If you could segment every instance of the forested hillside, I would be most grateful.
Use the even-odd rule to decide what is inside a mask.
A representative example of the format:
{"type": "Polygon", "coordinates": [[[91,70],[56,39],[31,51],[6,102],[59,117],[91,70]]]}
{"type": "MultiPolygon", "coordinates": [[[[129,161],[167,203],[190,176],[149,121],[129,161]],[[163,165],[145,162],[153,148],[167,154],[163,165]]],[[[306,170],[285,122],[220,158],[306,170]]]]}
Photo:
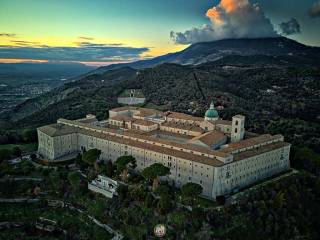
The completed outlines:
{"type": "Polygon", "coordinates": [[[283,65],[267,64],[246,64],[250,59],[243,57],[244,63],[240,62],[236,65],[218,65],[214,63],[195,66],[184,66],[173,64],[164,64],[151,68],[138,71],[130,68],[125,68],[108,71],[103,74],[90,75],[85,78],[68,84],[50,93],[26,102],[18,107],[8,116],[10,120],[3,119],[4,123],[13,122],[12,126],[6,127],[21,127],[34,126],[56,121],[59,117],[63,117],[72,119],[82,117],[87,113],[96,114],[100,119],[107,117],[107,109],[117,106],[116,98],[124,88],[142,88],[149,104],[160,106],[164,109],[191,113],[202,117],[211,99],[218,106],[224,106],[220,113],[224,118],[229,119],[235,114],[241,113],[247,116],[247,130],[261,132],[267,131],[284,133],[290,141],[300,142],[306,142],[315,149],[319,146],[320,132],[320,120],[319,116],[320,108],[320,71],[318,67],[309,66],[297,67],[283,65]]]}

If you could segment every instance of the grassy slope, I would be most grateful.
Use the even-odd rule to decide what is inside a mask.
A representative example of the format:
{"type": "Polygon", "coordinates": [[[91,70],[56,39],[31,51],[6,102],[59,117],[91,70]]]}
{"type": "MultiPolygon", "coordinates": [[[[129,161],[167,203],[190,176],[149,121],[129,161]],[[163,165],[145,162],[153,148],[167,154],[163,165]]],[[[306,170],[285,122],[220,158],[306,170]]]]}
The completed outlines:
{"type": "Polygon", "coordinates": [[[23,152],[32,152],[37,150],[38,144],[36,143],[33,143],[29,144],[10,144],[0,145],[0,150],[5,149],[7,149],[11,150],[15,147],[19,147],[23,152]]]}

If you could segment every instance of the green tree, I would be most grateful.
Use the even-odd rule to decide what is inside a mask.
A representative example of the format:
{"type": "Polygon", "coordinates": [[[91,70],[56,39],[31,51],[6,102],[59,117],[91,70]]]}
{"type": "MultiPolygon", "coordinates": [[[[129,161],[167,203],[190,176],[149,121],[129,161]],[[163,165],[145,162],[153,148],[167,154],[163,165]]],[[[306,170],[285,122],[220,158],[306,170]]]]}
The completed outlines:
{"type": "Polygon", "coordinates": [[[144,203],[146,207],[151,208],[153,204],[154,198],[151,193],[148,193],[145,199],[144,203]]]}
{"type": "Polygon", "coordinates": [[[202,193],[203,189],[201,185],[195,183],[189,182],[181,187],[181,191],[182,195],[183,198],[191,200],[192,202],[202,193]]]}
{"type": "Polygon", "coordinates": [[[19,166],[21,170],[21,172],[25,175],[29,174],[34,168],[34,166],[29,162],[25,160],[23,160],[20,162],[20,166],[19,166]]]}
{"type": "Polygon", "coordinates": [[[78,190],[80,187],[81,180],[81,176],[79,172],[75,171],[71,172],[70,172],[67,177],[70,184],[74,191],[78,190]]]}
{"type": "Polygon", "coordinates": [[[61,178],[59,172],[55,170],[54,170],[50,172],[49,177],[50,182],[54,190],[57,191],[59,190],[61,183],[61,178]]]}
{"type": "Polygon", "coordinates": [[[82,159],[83,161],[91,166],[93,166],[97,160],[100,156],[101,154],[101,150],[95,149],[91,149],[87,151],[82,155],[82,159]]]}
{"type": "Polygon", "coordinates": [[[17,146],[12,149],[12,154],[17,157],[20,157],[21,159],[22,155],[22,150],[18,147],[17,146]]]}
{"type": "Polygon", "coordinates": [[[105,173],[107,177],[112,177],[114,172],[114,167],[111,161],[109,161],[111,160],[107,161],[106,166],[105,173]]]}
{"type": "Polygon", "coordinates": [[[316,182],[315,183],[315,190],[319,197],[320,195],[320,178],[317,178],[316,182]]]}
{"type": "Polygon", "coordinates": [[[168,198],[171,194],[171,190],[169,186],[167,185],[162,185],[162,184],[156,188],[154,192],[160,196],[160,197],[164,197],[168,196],[168,198]]]}
{"type": "Polygon", "coordinates": [[[81,153],[77,154],[77,155],[75,159],[75,163],[81,170],[85,169],[88,165],[87,163],[82,160],[82,154],[81,153]]]}
{"type": "Polygon", "coordinates": [[[6,174],[10,171],[10,166],[7,160],[3,160],[0,164],[0,176],[4,176],[6,174]]]}
{"type": "Polygon", "coordinates": [[[118,171],[121,172],[122,178],[125,181],[127,179],[128,171],[128,166],[130,163],[132,167],[135,167],[136,161],[134,157],[132,156],[121,156],[115,161],[115,165],[116,165],[118,171]]]}
{"type": "Polygon", "coordinates": [[[120,201],[122,202],[127,198],[128,192],[128,187],[126,185],[120,184],[117,189],[117,193],[120,201]]]}
{"type": "Polygon", "coordinates": [[[282,208],[282,207],[284,204],[285,200],[284,193],[280,191],[280,192],[277,193],[273,200],[273,208],[278,209],[282,208]]]}
{"type": "Polygon", "coordinates": [[[163,197],[161,197],[158,203],[158,210],[161,214],[165,214],[169,212],[173,209],[173,205],[171,200],[172,199],[166,196],[163,197]]]}
{"type": "Polygon", "coordinates": [[[100,162],[95,165],[96,167],[97,172],[100,174],[106,175],[108,177],[112,177],[113,175],[114,170],[113,165],[111,161],[107,161],[107,162],[108,163],[100,162]]]}
{"type": "Polygon", "coordinates": [[[159,180],[158,177],[163,176],[170,174],[170,168],[167,167],[160,163],[155,163],[150,166],[144,169],[141,174],[147,180],[152,180],[153,182],[152,186],[153,190],[156,190],[159,184],[159,180]]]}
{"type": "Polygon", "coordinates": [[[0,162],[2,162],[4,160],[9,158],[10,156],[10,150],[6,149],[1,149],[0,152],[0,162]]]}
{"type": "Polygon", "coordinates": [[[34,160],[32,161],[36,160],[37,157],[36,154],[31,154],[30,156],[31,160],[34,160]]]}
{"type": "Polygon", "coordinates": [[[184,213],[179,211],[180,212],[174,212],[169,215],[169,218],[171,222],[172,222],[176,230],[177,229],[183,229],[184,227],[187,223],[188,222],[185,214],[184,213]]]}
{"type": "Polygon", "coordinates": [[[22,133],[22,137],[23,141],[28,143],[32,143],[37,141],[37,131],[34,129],[25,129],[22,133]]]}

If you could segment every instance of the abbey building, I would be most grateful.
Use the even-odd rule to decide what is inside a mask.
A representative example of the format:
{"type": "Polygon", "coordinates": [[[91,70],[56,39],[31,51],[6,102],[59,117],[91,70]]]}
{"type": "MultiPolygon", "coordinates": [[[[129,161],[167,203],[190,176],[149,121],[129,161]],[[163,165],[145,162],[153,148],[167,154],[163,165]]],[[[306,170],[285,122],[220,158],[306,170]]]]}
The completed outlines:
{"type": "Polygon", "coordinates": [[[166,179],[177,187],[189,182],[200,184],[203,188],[203,195],[212,198],[220,195],[224,195],[247,186],[284,171],[290,168],[289,162],[290,144],[285,142],[283,136],[266,134],[253,136],[245,131],[245,117],[241,115],[234,116],[231,121],[221,120],[212,103],[203,118],[176,112],[162,112],[152,109],[132,107],[127,106],[109,110],[109,119],[105,121],[98,121],[94,115],[87,114],[86,118],[76,120],[58,119],[56,124],[49,125],[38,128],[39,147],[38,152],[43,158],[53,161],[57,161],[65,158],[74,156],[81,151],[96,148],[102,150],[101,159],[114,161],[119,157],[125,155],[131,155],[136,158],[138,171],[156,162],[161,163],[170,168],[170,174],[166,179]]]}

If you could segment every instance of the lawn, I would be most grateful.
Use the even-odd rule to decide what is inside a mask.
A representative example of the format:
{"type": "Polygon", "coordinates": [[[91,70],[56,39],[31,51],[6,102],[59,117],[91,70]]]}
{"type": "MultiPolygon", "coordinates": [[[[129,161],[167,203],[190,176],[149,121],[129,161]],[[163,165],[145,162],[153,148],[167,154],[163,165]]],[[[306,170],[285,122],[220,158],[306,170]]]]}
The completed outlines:
{"type": "Polygon", "coordinates": [[[28,144],[10,144],[0,145],[0,150],[4,149],[8,149],[11,150],[15,147],[19,147],[23,152],[32,152],[37,150],[38,144],[36,143],[32,143],[28,144]]]}

